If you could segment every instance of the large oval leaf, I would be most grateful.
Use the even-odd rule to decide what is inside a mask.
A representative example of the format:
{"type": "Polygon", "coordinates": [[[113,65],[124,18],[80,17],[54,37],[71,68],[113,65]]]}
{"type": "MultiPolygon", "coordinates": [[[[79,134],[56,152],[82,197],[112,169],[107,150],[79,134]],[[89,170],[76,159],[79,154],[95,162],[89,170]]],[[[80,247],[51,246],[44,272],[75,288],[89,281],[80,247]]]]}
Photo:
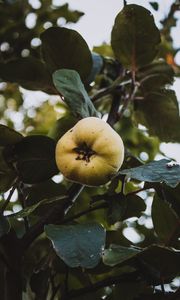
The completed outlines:
{"type": "Polygon", "coordinates": [[[149,11],[143,7],[136,5],[132,4],[130,5],[126,5],[120,13],[116,17],[114,26],[112,31],[111,42],[114,53],[117,58],[125,67],[130,68],[134,70],[138,67],[145,65],[149,63],[154,59],[156,55],[158,50],[158,46],[160,42],[160,35],[159,31],[155,25],[153,17],[149,11]]]}
{"type": "Polygon", "coordinates": [[[8,63],[0,65],[0,78],[4,80],[5,81],[14,82],[19,84],[23,87],[30,90],[41,90],[51,94],[56,92],[53,85],[51,76],[47,69],[45,64],[38,59],[31,57],[26,57],[28,58],[23,58],[8,62],[8,63]]]}
{"type": "Polygon", "coordinates": [[[4,193],[5,192],[9,189],[10,189],[13,184],[14,181],[17,175],[16,175],[15,171],[11,168],[10,167],[7,163],[5,159],[3,154],[4,150],[4,149],[0,147],[0,193],[4,193]]]}
{"type": "Polygon", "coordinates": [[[22,140],[23,138],[23,136],[19,133],[14,130],[13,129],[1,124],[0,125],[0,146],[5,146],[14,144],[22,140]]]}
{"type": "Polygon", "coordinates": [[[58,171],[55,160],[55,145],[56,145],[54,140],[46,136],[37,135],[33,136],[26,137],[20,142],[16,144],[13,148],[8,154],[10,160],[13,161],[14,165],[17,170],[19,176],[24,183],[28,183],[32,184],[46,180],[50,178],[54,175],[58,173],[58,171]]]}
{"type": "Polygon", "coordinates": [[[76,70],[80,75],[82,80],[86,80],[86,79],[90,74],[92,66],[92,60],[91,53],[85,41],[79,33],[73,30],[67,28],[51,27],[41,34],[41,38],[42,42],[42,50],[44,61],[45,61],[50,72],[54,72],[58,69],[62,69],[63,68],[76,70]]]}
{"type": "Polygon", "coordinates": [[[56,252],[60,257],[68,266],[73,267],[93,268],[99,263],[101,256],[102,249],[105,244],[105,233],[104,229],[100,224],[96,223],[85,223],[87,224],[69,225],[65,226],[61,226],[49,225],[45,226],[45,232],[52,242],[56,252]]]}

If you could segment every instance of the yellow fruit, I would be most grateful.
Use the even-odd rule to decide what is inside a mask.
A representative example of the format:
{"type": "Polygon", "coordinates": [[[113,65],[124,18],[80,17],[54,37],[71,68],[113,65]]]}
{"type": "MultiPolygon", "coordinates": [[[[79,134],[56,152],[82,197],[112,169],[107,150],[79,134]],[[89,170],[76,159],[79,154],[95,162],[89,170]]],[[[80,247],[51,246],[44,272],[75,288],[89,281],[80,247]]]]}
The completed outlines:
{"type": "Polygon", "coordinates": [[[71,129],[64,134],[59,140],[56,146],[56,159],[57,167],[66,178],[72,181],[80,183],[84,185],[93,186],[98,186],[107,183],[117,172],[121,166],[124,158],[124,146],[121,138],[104,120],[94,117],[89,117],[81,120],[71,129]]]}

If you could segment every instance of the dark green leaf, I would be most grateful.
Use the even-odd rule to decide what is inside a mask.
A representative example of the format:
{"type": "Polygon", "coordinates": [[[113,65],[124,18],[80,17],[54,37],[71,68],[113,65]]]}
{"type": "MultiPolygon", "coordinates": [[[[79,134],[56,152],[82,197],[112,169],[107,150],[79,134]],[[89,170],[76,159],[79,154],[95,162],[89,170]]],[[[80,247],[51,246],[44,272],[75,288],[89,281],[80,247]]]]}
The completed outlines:
{"type": "Polygon", "coordinates": [[[135,102],[135,112],[134,116],[136,121],[147,127],[150,135],[157,136],[159,137],[161,141],[168,142],[176,142],[180,141],[180,133],[178,129],[180,126],[180,119],[177,99],[174,91],[170,90],[158,90],[160,91],[151,92],[145,96],[145,100],[139,100],[135,102]]]}
{"type": "Polygon", "coordinates": [[[88,95],[80,78],[78,73],[76,71],[72,70],[60,69],[62,70],[57,70],[53,75],[53,81],[56,88],[64,98],[65,103],[66,102],[70,109],[73,114],[77,117],[86,118],[84,117],[94,116],[98,116],[98,113],[95,108],[88,95]]]}
{"type": "Polygon", "coordinates": [[[12,145],[22,140],[23,136],[19,133],[14,130],[13,129],[1,124],[0,125],[0,146],[3,146],[12,145]]]}
{"type": "Polygon", "coordinates": [[[103,261],[105,265],[114,266],[123,263],[129,264],[134,266],[135,265],[147,276],[151,278],[160,280],[161,276],[165,278],[168,278],[172,276],[176,276],[179,272],[180,256],[180,252],[170,248],[164,247],[157,245],[152,245],[149,247],[143,249],[139,248],[123,247],[119,245],[111,245],[110,248],[104,251],[103,261]]]}
{"type": "Polygon", "coordinates": [[[149,2],[150,4],[154,9],[155,10],[157,11],[159,7],[159,4],[156,2],[149,2]]]}
{"type": "Polygon", "coordinates": [[[110,197],[113,199],[109,199],[110,201],[110,207],[108,213],[108,217],[110,224],[114,224],[115,222],[124,220],[135,216],[140,217],[141,213],[147,208],[143,199],[136,195],[127,195],[125,196],[121,195],[121,197],[115,195],[110,197]]]}
{"type": "Polygon", "coordinates": [[[168,186],[163,186],[163,190],[165,197],[170,204],[173,209],[180,218],[180,203],[179,199],[180,191],[180,184],[175,187],[177,188],[172,188],[168,186]]]}
{"type": "Polygon", "coordinates": [[[172,84],[174,80],[174,71],[172,67],[164,61],[160,60],[161,61],[156,61],[147,66],[144,67],[139,70],[138,69],[137,76],[139,82],[140,80],[140,87],[144,94],[157,90],[164,87],[164,86],[168,84],[172,84]]]}
{"type": "Polygon", "coordinates": [[[40,90],[51,93],[55,93],[55,89],[54,89],[51,76],[46,67],[44,63],[37,59],[32,57],[27,57],[29,58],[23,58],[8,62],[8,63],[0,65],[0,78],[4,80],[5,81],[14,82],[19,84],[23,87],[30,90],[40,90]]]}
{"type": "Polygon", "coordinates": [[[76,118],[72,115],[67,115],[57,120],[53,127],[50,130],[48,136],[52,138],[57,142],[63,135],[77,123],[78,119],[76,118]]]}
{"type": "Polygon", "coordinates": [[[166,244],[172,243],[172,239],[176,239],[179,232],[178,228],[180,228],[180,222],[179,218],[171,207],[169,203],[159,198],[157,194],[156,193],[153,200],[152,209],[152,218],[154,226],[154,229],[161,241],[165,243],[166,244]]]}
{"type": "Polygon", "coordinates": [[[16,175],[15,171],[11,168],[9,166],[5,160],[4,157],[3,152],[3,148],[0,148],[0,193],[3,193],[7,191],[12,186],[13,182],[15,179],[16,175]]]}
{"type": "Polygon", "coordinates": [[[10,225],[7,219],[2,215],[0,215],[0,238],[4,235],[8,233],[10,229],[10,225]]]}
{"type": "Polygon", "coordinates": [[[63,200],[67,199],[67,196],[63,196],[58,196],[47,199],[44,199],[40,201],[35,204],[25,208],[18,212],[10,215],[7,217],[12,218],[23,218],[28,216],[33,213],[36,209],[44,205],[51,204],[53,203],[54,205],[59,202],[63,204],[64,203],[63,200]]]}
{"type": "Polygon", "coordinates": [[[45,231],[47,235],[51,240],[55,249],[55,250],[60,257],[68,266],[72,267],[76,267],[80,266],[84,268],[93,268],[99,263],[101,255],[102,248],[104,247],[105,241],[105,232],[103,227],[97,223],[84,223],[84,224],[61,226],[49,225],[45,226],[45,231]]]}
{"type": "Polygon", "coordinates": [[[113,297],[112,299],[118,299],[129,300],[133,300],[142,292],[145,287],[145,283],[141,282],[137,282],[127,281],[128,282],[123,282],[118,284],[113,287],[112,293],[113,297]]]}
{"type": "Polygon", "coordinates": [[[158,161],[153,161],[142,166],[137,167],[120,171],[120,174],[124,174],[128,177],[142,181],[153,182],[164,182],[168,185],[172,187],[173,187],[177,186],[180,181],[180,165],[177,164],[171,165],[168,163],[171,162],[165,159],[162,159],[158,161]]]}
{"type": "Polygon", "coordinates": [[[103,253],[103,260],[104,264],[111,266],[114,266],[121,263],[125,262],[134,257],[139,253],[142,251],[138,249],[137,248],[120,246],[121,245],[116,245],[112,244],[109,249],[105,249],[103,253]]]}
{"type": "Polygon", "coordinates": [[[104,64],[104,60],[103,60],[102,56],[94,52],[92,52],[92,59],[93,63],[92,67],[91,72],[87,80],[87,81],[89,84],[95,80],[96,76],[100,73],[102,69],[104,64]]]}
{"type": "Polygon", "coordinates": [[[114,26],[112,32],[111,41],[114,52],[117,59],[126,67],[130,68],[134,70],[138,67],[145,65],[149,63],[154,59],[156,55],[158,50],[158,46],[160,42],[160,35],[159,31],[155,25],[153,17],[149,11],[143,7],[133,4],[129,5],[126,5],[120,13],[116,17],[114,26]]]}
{"type": "Polygon", "coordinates": [[[24,183],[30,183],[30,184],[39,182],[44,181],[50,178],[54,175],[58,173],[58,171],[55,160],[55,145],[56,145],[54,140],[46,136],[36,135],[33,136],[25,137],[22,141],[16,144],[12,150],[12,158],[14,161],[19,176],[24,183]]]}
{"type": "Polygon", "coordinates": [[[63,28],[55,27],[51,27],[42,33],[41,37],[42,43],[42,49],[44,61],[46,62],[48,68],[52,73],[59,69],[71,69],[75,70],[79,73],[82,80],[86,80],[89,75],[91,71],[92,65],[92,60],[91,53],[85,41],[79,33],[74,30],[62,27],[63,28]]]}

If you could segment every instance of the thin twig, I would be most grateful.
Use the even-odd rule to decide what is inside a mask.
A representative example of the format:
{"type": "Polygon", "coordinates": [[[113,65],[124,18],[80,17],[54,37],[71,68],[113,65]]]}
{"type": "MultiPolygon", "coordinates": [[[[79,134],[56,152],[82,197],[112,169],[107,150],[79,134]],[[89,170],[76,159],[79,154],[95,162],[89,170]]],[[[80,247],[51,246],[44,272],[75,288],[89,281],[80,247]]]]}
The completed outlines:
{"type": "Polygon", "coordinates": [[[127,1],[125,0],[123,0],[123,5],[126,6],[127,5],[127,1]]]}
{"type": "MultiPolygon", "coordinates": [[[[23,209],[27,208],[26,207],[25,201],[24,190],[23,190],[24,188],[23,183],[19,183],[18,188],[17,186],[18,194],[19,197],[18,197],[23,209]]],[[[29,229],[29,226],[28,217],[26,217],[22,218],[24,219],[24,224],[26,233],[29,229]]]]}
{"type": "MultiPolygon", "coordinates": [[[[111,108],[108,116],[107,123],[109,123],[113,128],[113,126],[118,120],[118,111],[121,99],[121,96],[119,91],[118,93],[114,93],[113,97],[112,102],[111,108]]],[[[122,91],[122,88],[119,90],[122,91]]]]}

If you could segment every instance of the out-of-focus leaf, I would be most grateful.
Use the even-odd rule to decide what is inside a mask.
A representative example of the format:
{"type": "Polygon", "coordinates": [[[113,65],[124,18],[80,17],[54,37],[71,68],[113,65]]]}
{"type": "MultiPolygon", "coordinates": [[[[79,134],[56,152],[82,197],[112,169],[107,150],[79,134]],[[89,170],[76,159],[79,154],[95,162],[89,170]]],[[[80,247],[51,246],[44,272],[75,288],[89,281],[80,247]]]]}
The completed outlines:
{"type": "Polygon", "coordinates": [[[94,52],[92,52],[92,62],[93,62],[91,71],[89,77],[88,76],[87,81],[89,84],[95,80],[96,76],[100,73],[102,69],[104,64],[104,60],[103,60],[102,56],[94,52]]]}
{"type": "Polygon", "coordinates": [[[57,142],[63,135],[77,123],[78,119],[76,118],[72,115],[67,115],[57,120],[53,127],[50,130],[48,136],[52,138],[57,142]]]}
{"type": "Polygon", "coordinates": [[[141,213],[146,209],[146,206],[144,200],[140,197],[136,195],[129,195],[118,197],[116,197],[115,195],[110,197],[113,199],[109,199],[110,201],[110,207],[108,213],[108,217],[110,224],[114,224],[115,222],[124,220],[135,216],[140,217],[141,213]]]}
{"type": "Polygon", "coordinates": [[[160,42],[160,35],[159,31],[155,25],[153,17],[149,11],[143,7],[133,4],[129,5],[126,5],[120,13],[116,17],[112,32],[111,41],[112,47],[114,51],[116,57],[125,67],[130,68],[134,70],[138,67],[145,65],[149,63],[154,59],[156,55],[158,50],[158,46],[160,42]]]}
{"type": "Polygon", "coordinates": [[[30,184],[39,182],[44,181],[50,178],[54,175],[58,173],[58,171],[55,160],[55,145],[56,145],[54,140],[46,136],[34,135],[35,136],[30,136],[23,138],[23,140],[18,143],[16,143],[8,155],[9,155],[9,160],[14,164],[19,176],[24,183],[30,183],[30,184]]]}
{"type": "Polygon", "coordinates": [[[23,136],[19,133],[11,128],[8,127],[4,125],[0,124],[0,146],[5,146],[14,144],[22,140],[23,136]]]}
{"type": "Polygon", "coordinates": [[[8,63],[0,65],[0,78],[5,81],[14,82],[19,84],[23,87],[30,90],[41,90],[47,92],[54,93],[56,92],[53,85],[51,76],[46,67],[44,63],[37,59],[32,57],[27,57],[29,58],[23,58],[8,62],[8,63]]]}
{"type": "Polygon", "coordinates": [[[44,60],[46,63],[48,68],[52,73],[59,69],[72,69],[77,71],[80,75],[81,79],[85,81],[89,75],[91,71],[92,65],[92,60],[91,53],[85,41],[79,33],[74,30],[62,27],[63,28],[55,27],[51,27],[45,31],[41,34],[42,46],[42,51],[44,60]]]}
{"type": "Polygon", "coordinates": [[[145,100],[135,100],[135,111],[134,116],[136,121],[147,127],[150,135],[157,136],[159,137],[161,141],[168,142],[180,142],[180,133],[178,129],[180,126],[180,119],[177,99],[174,91],[170,90],[158,90],[160,91],[151,92],[145,96],[145,100]]]}
{"type": "Polygon", "coordinates": [[[153,8],[155,11],[158,11],[159,6],[158,2],[149,2],[149,3],[153,8]]]}
{"type": "Polygon", "coordinates": [[[4,235],[8,233],[10,229],[10,225],[7,219],[2,215],[0,215],[0,238],[4,235]]]}
{"type": "Polygon", "coordinates": [[[105,244],[105,232],[103,227],[97,223],[82,223],[84,224],[61,226],[49,225],[45,226],[45,231],[48,237],[52,242],[56,252],[61,259],[70,267],[76,267],[80,266],[84,268],[93,268],[99,263],[101,256],[102,249],[105,244]]]}
{"type": "Polygon", "coordinates": [[[155,161],[151,161],[151,162],[138,167],[123,170],[118,173],[123,174],[130,178],[135,179],[142,181],[153,182],[164,182],[168,185],[172,187],[176,187],[180,181],[180,165],[176,164],[172,166],[168,164],[171,161],[164,159],[160,159],[162,160],[155,161]]]}
{"type": "Polygon", "coordinates": [[[17,176],[14,170],[11,168],[9,166],[5,160],[3,154],[3,148],[0,147],[0,193],[3,193],[7,191],[12,186],[13,182],[14,181],[16,176],[17,176]]]}
{"type": "Polygon", "coordinates": [[[156,193],[153,200],[152,209],[152,218],[154,226],[154,229],[161,241],[165,243],[166,244],[172,243],[172,239],[176,239],[177,238],[179,233],[178,228],[180,228],[180,221],[174,210],[170,207],[169,203],[164,200],[160,199],[156,193]]]}
{"type": "Polygon", "coordinates": [[[57,70],[53,75],[53,80],[54,84],[57,89],[63,96],[65,101],[69,107],[72,113],[77,117],[86,118],[84,117],[94,116],[98,116],[98,113],[95,108],[88,95],[80,78],[78,73],[76,71],[72,70],[60,69],[62,70],[57,70]]]}

